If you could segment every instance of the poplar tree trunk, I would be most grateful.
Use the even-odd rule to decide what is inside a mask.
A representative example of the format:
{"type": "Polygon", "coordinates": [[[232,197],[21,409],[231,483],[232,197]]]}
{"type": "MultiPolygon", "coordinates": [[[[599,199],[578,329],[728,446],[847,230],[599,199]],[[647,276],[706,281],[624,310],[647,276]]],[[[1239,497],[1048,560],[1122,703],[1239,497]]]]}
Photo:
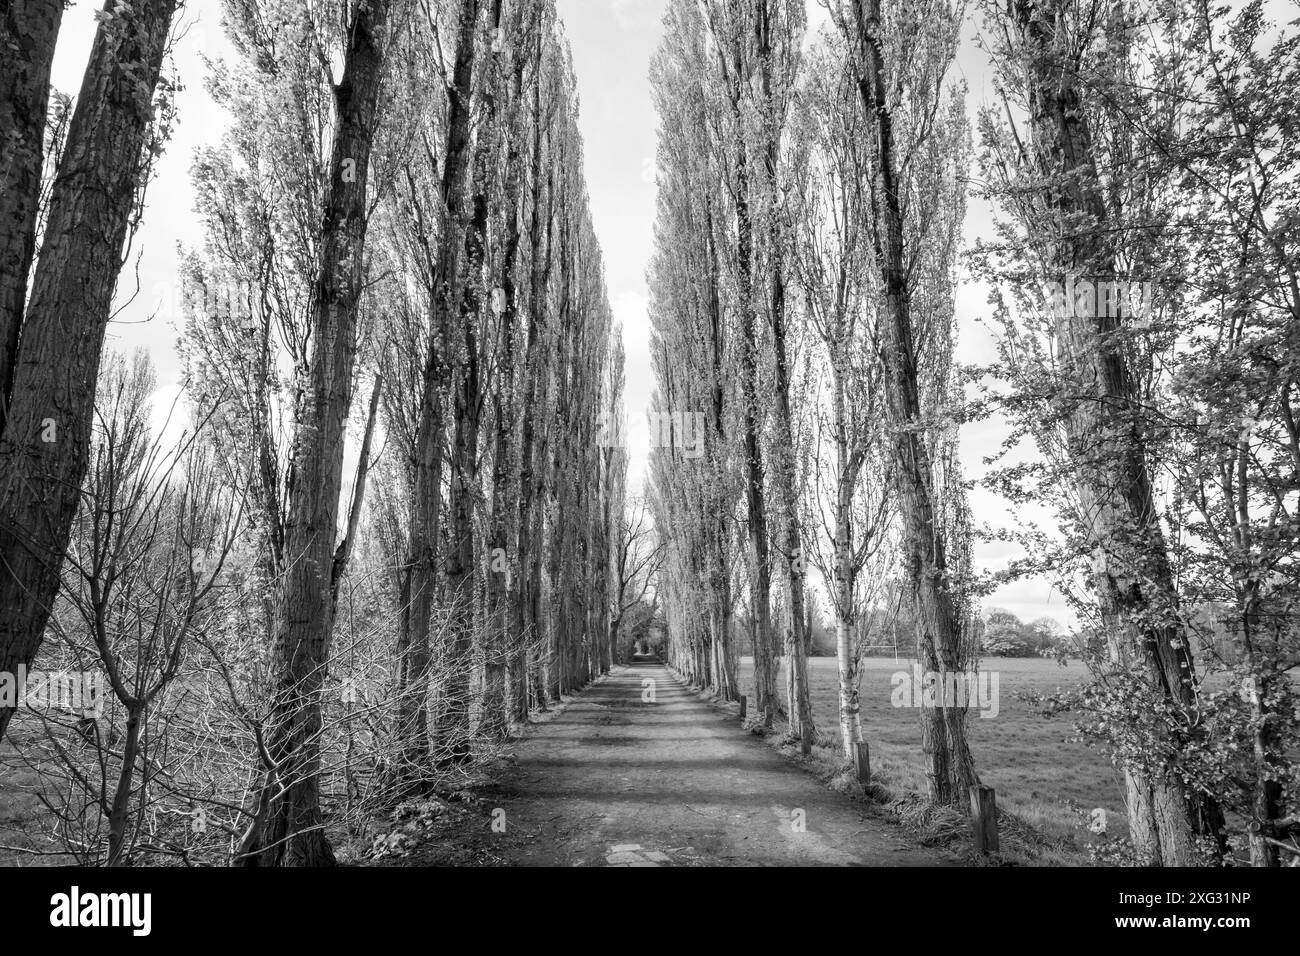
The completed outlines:
{"type": "Polygon", "coordinates": [[[320,805],[321,688],[327,674],[333,615],[333,558],[342,483],[342,460],[355,361],[357,313],[363,286],[370,154],[376,128],[390,0],[373,0],[359,7],[350,31],[342,82],[334,89],[337,117],[312,309],[312,350],[309,401],[294,445],[296,476],[288,511],[285,540],[286,564],[275,617],[272,664],[277,686],[264,741],[271,764],[264,767],[252,821],[241,842],[236,862],[245,866],[332,865],[334,860],[320,805]]]}
{"type": "MultiPolygon", "coordinates": [[[[894,479],[898,488],[905,567],[914,597],[917,657],[924,672],[960,674],[965,666],[961,631],[948,578],[945,539],[938,515],[930,453],[926,441],[919,393],[917,359],[911,312],[911,291],[904,261],[903,228],[891,115],[886,94],[880,0],[850,0],[860,74],[856,83],[875,149],[871,189],[874,219],[872,236],[882,287],[880,322],[882,367],[894,462],[894,479]]],[[[979,782],[966,738],[965,707],[922,707],[922,745],[926,758],[927,793],[931,803],[966,806],[970,787],[979,782]]]]}
{"type": "Polygon", "coordinates": [[[787,588],[790,622],[786,637],[786,650],[791,682],[791,725],[799,736],[801,753],[809,754],[815,733],[807,675],[808,632],[804,588],[805,558],[803,554],[793,456],[793,432],[789,399],[789,375],[787,366],[782,294],[774,294],[773,310],[774,348],[776,353],[777,381],[776,394],[780,461],[777,468],[778,482],[784,505],[783,537],[787,561],[787,588]]]}
{"type": "Polygon", "coordinates": [[[857,570],[854,560],[854,545],[852,523],[852,498],[862,460],[860,451],[849,448],[844,370],[843,342],[836,341],[831,344],[833,356],[832,381],[838,480],[836,489],[835,572],[835,603],[839,712],[842,752],[847,759],[853,759],[856,743],[862,740],[860,709],[858,661],[854,644],[854,589],[857,570]]]}
{"type": "MultiPolygon", "coordinates": [[[[452,451],[451,491],[449,500],[451,545],[447,566],[450,641],[445,660],[446,678],[436,726],[440,765],[462,762],[471,756],[470,713],[470,679],[472,667],[475,551],[473,504],[478,477],[476,461],[479,429],[479,394],[478,339],[474,311],[468,303],[463,312],[465,365],[459,372],[454,401],[455,429],[452,451]]],[[[481,261],[481,247],[471,228],[471,238],[466,241],[470,261],[481,261]]]]}
{"type": "MultiPolygon", "coordinates": [[[[1152,692],[1187,710],[1195,705],[1194,663],[1177,612],[1177,594],[1154,499],[1142,427],[1140,401],[1120,336],[1123,315],[1083,314],[1072,303],[1058,315],[1057,336],[1061,366],[1068,389],[1077,392],[1066,419],[1066,436],[1082,518],[1092,534],[1093,586],[1115,663],[1139,668],[1152,692]]],[[[1094,160],[1091,135],[1076,80],[1061,55],[1057,4],[1014,0],[1014,25],[1025,45],[1030,127],[1035,160],[1045,183],[1041,196],[1048,210],[1063,221],[1086,224],[1047,241],[1048,267],[1062,283],[1073,277],[1115,278],[1115,257],[1105,225],[1108,217],[1094,160]]],[[[1210,836],[1221,846],[1222,811],[1211,798],[1186,792],[1171,767],[1125,767],[1130,828],[1135,846],[1153,865],[1181,866],[1195,863],[1194,835],[1210,836]]]]}
{"type": "MultiPolygon", "coordinates": [[[[1239,616],[1241,632],[1240,644],[1243,661],[1256,682],[1248,696],[1252,726],[1252,759],[1255,775],[1250,802],[1254,826],[1247,826],[1247,841],[1252,867],[1274,867],[1280,865],[1277,841],[1282,835],[1276,832],[1278,822],[1285,814],[1286,805],[1281,777],[1284,773],[1276,756],[1280,744],[1275,714],[1270,714],[1263,704],[1268,700],[1284,699],[1277,684],[1290,679],[1271,663],[1264,665],[1257,644],[1269,628],[1261,613],[1261,583],[1257,577],[1238,581],[1241,594],[1239,616]]],[[[1238,469],[1244,468],[1243,458],[1250,452],[1245,442],[1240,442],[1238,453],[1238,469]]],[[[1247,523],[1243,521],[1237,535],[1243,539],[1249,532],[1247,523]]],[[[1248,509],[1242,490],[1239,512],[1248,509]]]]}
{"type": "MultiPolygon", "coordinates": [[[[152,100],[177,0],[146,0],[124,9],[114,0],[108,0],[104,10],[113,16],[98,26],[51,195],[43,243],[25,316],[0,451],[0,637],[0,671],[12,673],[34,662],[58,588],[59,574],[86,469],[99,364],[142,166],[142,155],[152,117],[152,100]]],[[[48,82],[44,48],[54,42],[53,10],[22,3],[6,9],[6,23],[36,31],[29,75],[19,65],[14,74],[26,93],[40,99],[34,87],[48,82]],[[18,25],[13,15],[31,10],[33,18],[18,25]]],[[[22,217],[35,216],[36,194],[8,196],[2,201],[13,204],[19,222],[4,222],[2,256],[19,260],[3,267],[6,285],[0,292],[9,307],[21,293],[20,274],[25,278],[24,251],[31,241],[21,230],[22,217]]],[[[9,309],[4,332],[12,341],[17,315],[9,309]]],[[[20,169],[13,188],[39,183],[20,169]]],[[[0,707],[0,739],[14,711],[0,707]]],[[[35,135],[35,120],[27,117],[22,135],[35,135]]],[[[7,65],[14,51],[2,51],[7,65]]],[[[30,173],[31,151],[24,154],[30,173]]]]}
{"type": "Polygon", "coordinates": [[[758,356],[757,319],[753,302],[753,227],[747,198],[749,178],[743,145],[737,151],[737,249],[742,301],[740,337],[741,361],[740,395],[742,404],[749,555],[750,606],[753,647],[756,706],[764,726],[770,728],[774,723],[779,705],[770,602],[770,563],[766,509],[765,474],[759,431],[757,384],[757,362],[758,356]]]}
{"type": "Polygon", "coordinates": [[[804,576],[805,564],[798,510],[798,493],[794,461],[794,441],[786,335],[784,259],[785,239],[776,197],[780,196],[778,131],[784,124],[784,116],[775,116],[771,77],[771,13],[767,0],[760,0],[756,7],[756,36],[762,106],[766,121],[764,152],[764,182],[772,207],[767,210],[767,244],[768,298],[776,373],[777,448],[774,454],[776,483],[784,508],[782,534],[786,561],[788,613],[791,621],[784,640],[791,688],[790,724],[799,737],[801,754],[809,754],[815,733],[807,673],[808,632],[805,611],[804,576]]]}
{"type": "Polygon", "coordinates": [[[417,785],[428,764],[429,750],[427,684],[431,662],[430,628],[437,583],[437,562],[441,507],[442,462],[445,431],[438,387],[437,358],[431,358],[423,378],[420,419],[416,434],[413,491],[408,510],[409,517],[407,567],[400,596],[402,610],[396,652],[398,668],[398,734],[401,751],[392,785],[398,795],[417,785]]]}
{"type": "Polygon", "coordinates": [[[0,160],[0,434],[4,429],[16,362],[28,281],[34,254],[51,70],[65,0],[1,0],[0,5],[0,149],[4,150],[0,160]]]}
{"type": "MultiPolygon", "coordinates": [[[[490,562],[487,584],[489,608],[489,634],[484,664],[483,734],[497,741],[508,736],[518,684],[510,637],[512,593],[517,584],[513,571],[515,556],[510,553],[511,516],[507,513],[512,491],[511,456],[514,447],[515,343],[517,319],[515,269],[520,240],[517,178],[521,155],[508,115],[497,131],[498,147],[502,138],[506,139],[504,222],[505,238],[500,267],[502,302],[497,318],[499,325],[499,363],[496,389],[492,494],[488,547],[490,562]],[[499,559],[504,562],[504,569],[499,568],[499,559]]],[[[518,108],[525,60],[520,37],[516,36],[512,44],[513,68],[509,75],[506,111],[518,108]]],[[[492,15],[497,30],[503,30],[501,0],[495,0],[492,15]]],[[[515,20],[515,33],[523,20],[515,20]]]]}
{"type": "MultiPolygon", "coordinates": [[[[723,486],[722,459],[728,443],[726,432],[726,370],[725,366],[726,326],[718,283],[720,268],[714,236],[714,219],[711,201],[706,210],[705,240],[709,270],[707,281],[707,299],[709,323],[709,340],[712,356],[711,422],[714,446],[709,461],[715,472],[715,489],[723,486]]],[[[718,508],[711,532],[712,591],[714,598],[717,618],[714,640],[720,643],[718,682],[718,691],[724,700],[732,701],[739,698],[733,630],[733,599],[727,561],[730,546],[727,508],[718,508]]]]}
{"type": "Polygon", "coordinates": [[[416,428],[415,455],[407,557],[409,588],[402,596],[403,613],[398,643],[399,665],[399,736],[403,750],[396,782],[400,791],[414,785],[427,769],[429,750],[428,679],[431,665],[430,626],[437,583],[441,509],[442,471],[447,428],[443,411],[443,391],[448,387],[452,364],[451,328],[462,231],[461,214],[470,161],[470,109],[473,92],[479,0],[464,0],[461,8],[451,85],[448,91],[448,115],[440,190],[444,211],[435,264],[429,351],[423,372],[420,412],[416,428]]]}
{"type": "MultiPolygon", "coordinates": [[[[542,579],[541,506],[546,454],[535,424],[549,406],[549,364],[543,371],[542,350],[546,338],[547,290],[549,285],[551,225],[553,218],[550,171],[545,191],[547,206],[543,225],[542,206],[542,178],[543,124],[540,75],[533,83],[533,133],[530,183],[529,260],[529,323],[524,372],[526,406],[521,435],[518,512],[518,547],[522,572],[515,614],[518,639],[538,643],[542,626],[540,607],[542,579]]],[[[532,698],[544,710],[547,703],[543,674],[544,659],[532,661],[532,698]]],[[[542,63],[542,28],[538,24],[536,62],[542,63]]],[[[525,650],[521,669],[527,683],[529,667],[525,650]]],[[[527,719],[527,690],[523,697],[521,719],[527,719]]]]}

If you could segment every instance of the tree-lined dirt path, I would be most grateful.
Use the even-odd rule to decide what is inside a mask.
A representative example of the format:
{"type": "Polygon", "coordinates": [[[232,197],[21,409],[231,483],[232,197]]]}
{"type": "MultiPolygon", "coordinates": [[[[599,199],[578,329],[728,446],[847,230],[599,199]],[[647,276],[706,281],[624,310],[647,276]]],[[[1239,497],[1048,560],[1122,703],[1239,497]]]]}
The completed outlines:
{"type": "Polygon", "coordinates": [[[948,862],[941,853],[916,846],[904,829],[870,817],[846,797],[828,789],[697,696],[661,665],[640,664],[619,668],[578,695],[563,712],[517,744],[517,765],[494,797],[505,814],[506,832],[492,843],[502,862],[523,865],[869,865],[888,866],[933,865],[948,862]],[[653,680],[654,702],[642,699],[645,680],[653,680]]]}

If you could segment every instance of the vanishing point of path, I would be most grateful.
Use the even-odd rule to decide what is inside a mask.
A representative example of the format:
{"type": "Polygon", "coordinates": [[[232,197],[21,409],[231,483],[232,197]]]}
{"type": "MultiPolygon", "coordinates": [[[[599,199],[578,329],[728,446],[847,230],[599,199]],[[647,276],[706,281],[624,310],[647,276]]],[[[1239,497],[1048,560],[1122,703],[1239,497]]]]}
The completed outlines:
{"type": "Polygon", "coordinates": [[[496,795],[506,815],[507,837],[493,842],[502,862],[520,865],[859,865],[892,866],[934,865],[949,862],[941,853],[916,846],[904,829],[868,815],[847,797],[831,790],[695,694],[662,665],[638,664],[619,668],[574,697],[560,715],[537,727],[516,746],[517,763],[506,786],[496,795]],[[643,701],[643,680],[654,680],[654,702],[643,701]]]}

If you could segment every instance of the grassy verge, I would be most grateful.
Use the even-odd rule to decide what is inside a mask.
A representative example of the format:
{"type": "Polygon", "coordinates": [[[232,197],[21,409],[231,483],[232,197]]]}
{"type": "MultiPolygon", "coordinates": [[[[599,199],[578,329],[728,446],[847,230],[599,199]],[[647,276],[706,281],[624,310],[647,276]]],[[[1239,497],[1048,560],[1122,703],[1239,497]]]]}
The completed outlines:
{"type": "MultiPolygon", "coordinates": [[[[1085,671],[1076,661],[1063,668],[1053,661],[1033,659],[992,659],[982,662],[981,669],[998,675],[996,715],[980,718],[973,707],[969,721],[971,744],[980,778],[997,791],[1002,862],[1023,865],[1056,866],[1087,865],[1087,836],[1075,807],[1106,809],[1111,837],[1127,835],[1119,779],[1102,752],[1075,741],[1068,717],[1041,718],[1015,695],[1024,691],[1049,692],[1081,681],[1085,671]]],[[[818,729],[813,754],[801,757],[781,722],[773,733],[748,722],[750,731],[763,736],[786,757],[799,762],[827,786],[866,801],[909,828],[923,845],[941,845],[960,854],[969,842],[967,822],[957,811],[929,807],[922,796],[924,782],[918,709],[893,706],[894,674],[910,675],[911,661],[875,658],[865,660],[860,692],[864,738],[871,746],[872,782],[864,791],[840,749],[836,661],[817,657],[809,662],[814,718],[818,729]]],[[[753,698],[752,659],[742,657],[739,676],[742,692],[753,698]]],[[[714,704],[738,715],[738,704],[714,704]]]]}

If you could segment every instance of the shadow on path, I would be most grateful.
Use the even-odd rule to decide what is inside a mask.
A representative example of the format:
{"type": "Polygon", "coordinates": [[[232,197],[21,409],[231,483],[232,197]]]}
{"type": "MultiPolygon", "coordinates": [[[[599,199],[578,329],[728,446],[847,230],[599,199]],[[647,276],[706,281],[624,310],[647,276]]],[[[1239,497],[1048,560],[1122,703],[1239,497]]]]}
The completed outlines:
{"type": "Polygon", "coordinates": [[[941,853],[915,846],[906,830],[867,815],[848,798],[829,789],[699,698],[662,665],[640,662],[617,669],[573,698],[564,711],[517,744],[517,764],[499,795],[507,830],[494,848],[506,863],[521,865],[854,865],[905,866],[949,863],[941,853]]]}

